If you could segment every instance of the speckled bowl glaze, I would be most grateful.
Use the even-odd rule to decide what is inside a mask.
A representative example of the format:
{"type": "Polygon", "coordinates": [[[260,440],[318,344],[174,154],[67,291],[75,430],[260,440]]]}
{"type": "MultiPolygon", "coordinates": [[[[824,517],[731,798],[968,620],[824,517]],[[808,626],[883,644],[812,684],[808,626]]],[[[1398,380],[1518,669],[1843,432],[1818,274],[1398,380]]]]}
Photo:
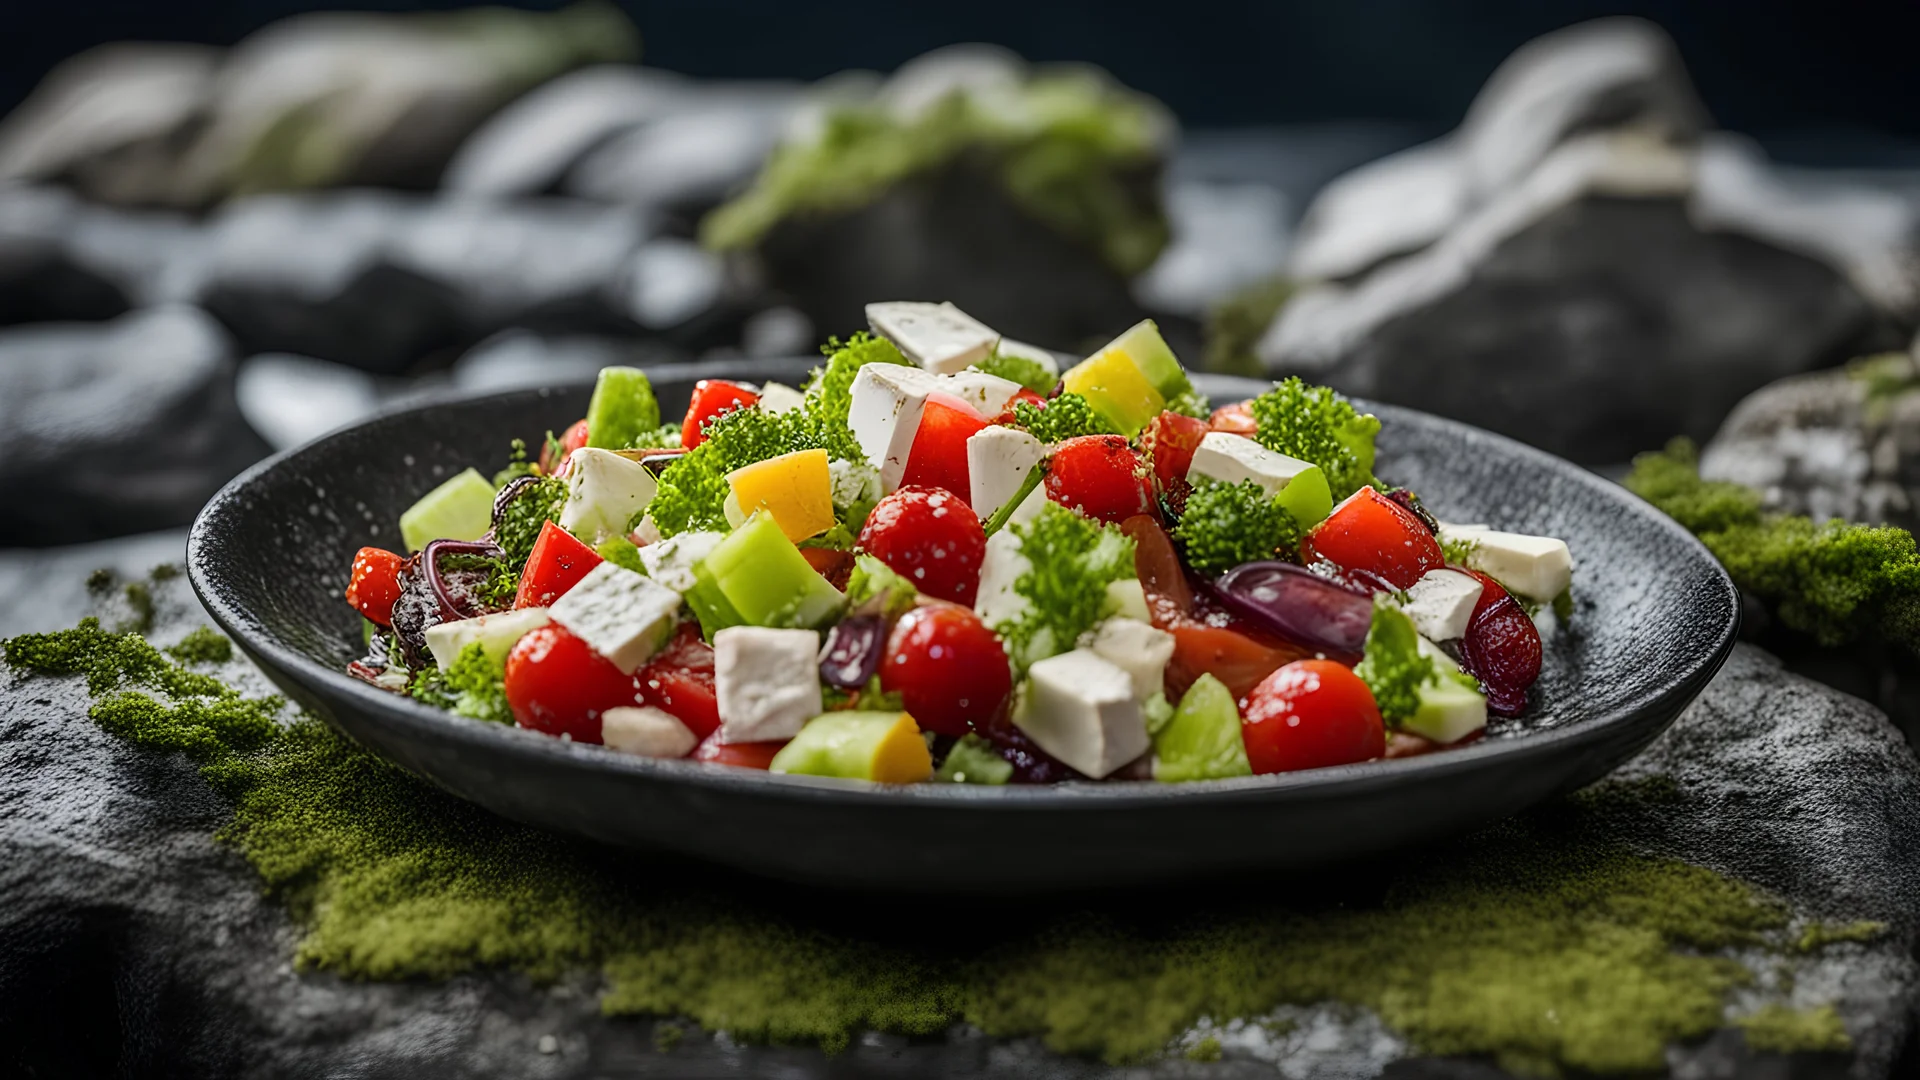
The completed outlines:
{"type": "MultiPolygon", "coordinates": [[[[1626,491],[1576,466],[1480,429],[1383,404],[1378,474],[1416,489],[1441,518],[1567,538],[1576,558],[1577,615],[1551,643],[1527,718],[1496,723],[1485,740],[1447,753],[1281,775],[1170,785],[1142,782],[1077,783],[1046,787],[882,786],[640,758],[446,714],[366,685],[343,673],[360,646],[359,617],[340,599],[353,552],[367,544],[398,547],[397,516],[421,493],[465,466],[497,467],[512,436],[533,440],[584,415],[590,387],[574,386],[454,399],[392,411],[266,460],[229,483],[200,513],[187,553],[192,583],[213,617],[294,700],[386,758],[508,818],[619,845],[675,851],[765,875],[850,888],[1014,893],[1314,865],[1420,842],[1492,821],[1600,778],[1654,739],[1705,685],[1731,651],[1740,611],[1735,586],[1694,538],[1626,491]]],[[[697,378],[799,379],[808,360],[672,368],[649,373],[669,415],[682,408],[697,378]]],[[[1199,380],[1218,403],[1255,394],[1263,383],[1216,377],[1199,380]]]]}

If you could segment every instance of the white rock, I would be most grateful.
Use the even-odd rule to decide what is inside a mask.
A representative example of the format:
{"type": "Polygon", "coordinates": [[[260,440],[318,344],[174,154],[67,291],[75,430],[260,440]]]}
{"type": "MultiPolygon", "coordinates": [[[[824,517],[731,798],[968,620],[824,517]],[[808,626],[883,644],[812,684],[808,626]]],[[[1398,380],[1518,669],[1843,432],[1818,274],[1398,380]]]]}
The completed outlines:
{"type": "Polygon", "coordinates": [[[721,725],[718,735],[723,744],[788,739],[796,736],[807,721],[823,712],[818,672],[819,633],[809,630],[737,626],[720,630],[713,637],[716,696],[721,725]]]}
{"type": "Polygon", "coordinates": [[[681,758],[692,752],[699,740],[682,721],[663,710],[650,706],[610,708],[601,714],[603,745],[616,751],[654,758],[681,758]]]}

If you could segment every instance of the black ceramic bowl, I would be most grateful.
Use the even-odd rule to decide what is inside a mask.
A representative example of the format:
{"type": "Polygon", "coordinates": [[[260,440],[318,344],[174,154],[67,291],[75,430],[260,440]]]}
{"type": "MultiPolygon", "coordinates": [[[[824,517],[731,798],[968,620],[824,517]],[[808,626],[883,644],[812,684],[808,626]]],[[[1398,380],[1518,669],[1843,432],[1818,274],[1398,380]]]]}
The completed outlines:
{"type": "MultiPolygon", "coordinates": [[[[1426,840],[1499,818],[1602,777],[1657,736],[1705,685],[1729,653],[1738,624],[1737,590],[1696,540],[1632,495],[1583,469],[1493,434],[1402,408],[1373,406],[1384,422],[1377,472],[1418,490],[1441,518],[1564,537],[1575,552],[1578,614],[1551,643],[1527,719],[1500,723],[1477,745],[1427,756],[1281,775],[1170,785],[1142,782],[1079,783],[1047,787],[880,786],[634,757],[443,713],[348,678],[342,669],[359,652],[359,617],[340,599],[353,553],[362,545],[398,546],[397,517],[418,495],[461,468],[498,466],[512,436],[535,440],[584,414],[588,387],[500,393],[390,412],[264,461],[227,485],[198,516],[188,546],[191,580],[210,613],[293,699],[383,756],[506,817],[622,845],[670,849],[767,875],[851,887],[1015,892],[1256,869],[1296,868],[1426,840]]],[[[670,415],[700,377],[798,378],[806,361],[666,369],[652,375],[670,415]]],[[[1220,402],[1262,390],[1249,380],[1207,378],[1201,385],[1220,402]]]]}

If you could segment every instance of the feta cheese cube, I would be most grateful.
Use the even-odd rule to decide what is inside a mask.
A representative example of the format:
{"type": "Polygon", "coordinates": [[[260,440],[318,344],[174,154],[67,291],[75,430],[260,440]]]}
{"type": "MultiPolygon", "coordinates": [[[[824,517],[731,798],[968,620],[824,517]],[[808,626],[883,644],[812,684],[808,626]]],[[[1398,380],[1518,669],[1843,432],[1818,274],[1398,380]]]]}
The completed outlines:
{"type": "Polygon", "coordinates": [[[650,706],[608,708],[601,715],[603,744],[610,749],[640,756],[660,758],[683,758],[694,749],[699,740],[683,722],[663,710],[650,706]]]}
{"type": "Polygon", "coordinates": [[[1480,526],[1441,525],[1441,541],[1466,541],[1473,545],[1465,561],[1467,566],[1490,575],[1514,593],[1543,603],[1550,602],[1570,588],[1572,568],[1570,550],[1565,542],[1555,538],[1499,531],[1480,526]]]}
{"type": "Polygon", "coordinates": [[[1164,673],[1176,647],[1173,634],[1154,627],[1145,621],[1126,617],[1111,617],[1102,622],[1093,633],[1090,649],[1128,673],[1136,698],[1143,701],[1164,690],[1164,673]]]}
{"type": "Polygon", "coordinates": [[[668,588],[683,594],[692,590],[696,582],[695,568],[727,534],[715,531],[690,531],[651,543],[639,549],[639,558],[649,577],[668,588]]]}
{"type": "Polygon", "coordinates": [[[662,646],[673,629],[682,601],[681,594],[641,574],[611,562],[601,562],[550,608],[551,619],[578,637],[626,674],[632,674],[662,646]]]}
{"type": "Polygon", "coordinates": [[[605,449],[582,447],[568,457],[568,497],[562,509],[559,524],[569,531],[588,539],[589,546],[609,537],[627,535],[629,521],[651,501],[658,487],[654,476],[637,462],[605,449]]]}
{"type": "Polygon", "coordinates": [[[1045,751],[1085,775],[1099,780],[1146,753],[1150,743],[1141,704],[1129,673],[1092,650],[1078,649],[1033,663],[1014,714],[1014,722],[1045,751]]]}
{"type": "Polygon", "coordinates": [[[447,670],[466,647],[475,642],[481,643],[490,659],[502,663],[514,644],[528,632],[550,622],[548,608],[532,607],[488,614],[472,618],[442,622],[428,628],[425,632],[425,642],[437,665],[443,671],[447,670]]]}
{"type": "Polygon", "coordinates": [[[798,734],[808,720],[821,714],[823,708],[818,672],[820,636],[812,630],[736,626],[720,630],[713,637],[716,700],[721,723],[718,735],[723,744],[788,739],[798,734]]]}
{"type": "Polygon", "coordinates": [[[864,311],[874,332],[892,341],[908,359],[937,374],[953,374],[986,357],[1000,340],[998,333],[949,303],[901,302],[868,303],[864,311]]]}
{"type": "Polygon", "coordinates": [[[1454,570],[1439,568],[1428,572],[1407,591],[1407,601],[1401,606],[1420,634],[1427,638],[1438,641],[1462,638],[1484,588],[1480,581],[1470,575],[1454,570]]]}
{"type": "Polygon", "coordinates": [[[1213,431],[1207,433],[1196,448],[1187,473],[1189,481],[1208,479],[1233,484],[1248,480],[1256,481],[1270,496],[1279,494],[1295,476],[1316,466],[1267,449],[1247,437],[1226,432],[1213,431]]]}
{"type": "Polygon", "coordinates": [[[1031,569],[1031,563],[1022,551],[1020,538],[1009,528],[1003,528],[987,539],[976,595],[975,611],[988,626],[998,629],[1018,621],[1030,606],[1030,602],[1014,590],[1014,583],[1031,569]]]}
{"type": "Polygon", "coordinates": [[[773,414],[785,413],[800,407],[804,401],[804,395],[800,390],[779,382],[768,382],[762,385],[759,398],[759,406],[763,411],[773,414]]]}
{"type": "Polygon", "coordinates": [[[1048,446],[1029,433],[1015,428],[996,425],[982,429],[967,439],[966,451],[971,487],[971,505],[982,521],[988,518],[1017,493],[1033,468],[1048,455],[1048,446]]]}
{"type": "Polygon", "coordinates": [[[972,370],[949,376],[937,376],[923,370],[892,364],[868,364],[856,374],[850,394],[849,425],[866,459],[881,473],[883,491],[889,493],[899,486],[929,394],[944,393],[959,398],[984,416],[997,416],[1020,388],[1016,383],[972,370]]]}

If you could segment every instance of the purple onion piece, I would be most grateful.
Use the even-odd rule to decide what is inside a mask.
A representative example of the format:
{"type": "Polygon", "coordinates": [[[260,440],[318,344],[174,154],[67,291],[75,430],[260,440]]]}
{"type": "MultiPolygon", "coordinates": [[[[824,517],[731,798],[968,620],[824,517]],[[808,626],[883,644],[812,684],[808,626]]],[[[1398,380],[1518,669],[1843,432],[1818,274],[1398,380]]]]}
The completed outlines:
{"type": "Polygon", "coordinates": [[[1482,691],[1486,697],[1488,710],[1497,715],[1510,718],[1520,716],[1527,708],[1528,692],[1526,687],[1516,687],[1502,677],[1498,666],[1480,649],[1476,647],[1476,637],[1471,628],[1468,634],[1459,644],[1460,662],[1463,669],[1480,681],[1482,691]]]}
{"type": "Polygon", "coordinates": [[[1357,657],[1362,653],[1374,610],[1371,595],[1322,577],[1294,564],[1276,561],[1259,561],[1238,566],[1208,586],[1220,604],[1238,616],[1281,637],[1330,655],[1357,657]]]}
{"type": "Polygon", "coordinates": [[[488,540],[468,541],[438,539],[428,543],[422,552],[421,561],[423,570],[439,604],[443,621],[452,621],[470,617],[469,613],[463,611],[453,597],[439,570],[439,557],[443,554],[467,554],[485,558],[504,558],[506,553],[502,548],[488,540]]]}
{"type": "Polygon", "coordinates": [[[1393,488],[1384,493],[1386,498],[1398,504],[1411,513],[1434,535],[1439,534],[1439,522],[1424,506],[1414,492],[1406,488],[1393,488]]]}
{"type": "Polygon", "coordinates": [[[840,689],[855,690],[865,686],[877,670],[885,647],[886,623],[880,616],[855,615],[834,626],[830,632],[820,658],[819,669],[822,681],[840,689]]]}

